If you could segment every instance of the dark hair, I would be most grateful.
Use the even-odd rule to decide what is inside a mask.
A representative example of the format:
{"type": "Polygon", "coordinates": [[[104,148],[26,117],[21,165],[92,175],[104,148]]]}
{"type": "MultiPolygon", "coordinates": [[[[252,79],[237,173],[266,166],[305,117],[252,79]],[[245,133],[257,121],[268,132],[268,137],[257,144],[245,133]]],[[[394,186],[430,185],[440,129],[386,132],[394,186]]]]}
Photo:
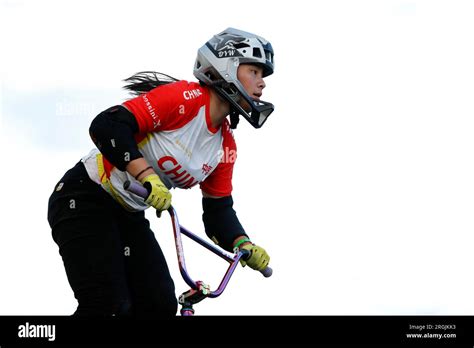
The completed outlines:
{"type": "Polygon", "coordinates": [[[144,72],[139,72],[128,78],[122,81],[129,83],[122,87],[129,91],[133,95],[137,96],[147,92],[159,86],[164,85],[178,81],[178,79],[162,73],[151,71],[142,71],[144,72]]]}

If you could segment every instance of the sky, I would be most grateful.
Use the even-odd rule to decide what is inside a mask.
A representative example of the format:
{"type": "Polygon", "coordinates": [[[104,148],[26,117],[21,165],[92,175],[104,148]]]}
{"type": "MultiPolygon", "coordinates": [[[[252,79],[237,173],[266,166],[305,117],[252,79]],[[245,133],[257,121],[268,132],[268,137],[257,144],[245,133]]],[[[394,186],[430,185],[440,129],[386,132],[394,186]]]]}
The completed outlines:
{"type": "MultiPolygon", "coordinates": [[[[474,234],[474,164],[472,157],[474,146],[474,47],[472,43],[474,4],[469,1],[348,0],[279,2],[242,0],[233,6],[214,0],[169,2],[147,1],[1,1],[1,108],[2,182],[0,232],[0,315],[70,315],[77,306],[46,218],[48,198],[60,177],[94,146],[88,135],[89,124],[98,113],[131,97],[122,89],[123,79],[143,70],[160,71],[181,79],[195,80],[192,70],[198,48],[215,34],[230,26],[261,35],[271,42],[275,51],[275,74],[267,78],[263,99],[275,103],[275,110],[263,128],[255,130],[242,119],[235,133],[239,156],[234,169],[234,207],[249,236],[269,252],[274,275],[268,279],[247,268],[238,268],[223,295],[196,305],[196,315],[474,315],[474,280],[472,276],[474,234]]],[[[192,277],[216,288],[228,264],[184,239],[186,261],[192,277]]],[[[197,189],[172,191],[174,204],[182,225],[205,238],[201,218],[201,192],[197,189]]],[[[179,295],[188,289],[180,277],[169,218],[156,219],[150,209],[146,214],[167,259],[179,295]]]]}

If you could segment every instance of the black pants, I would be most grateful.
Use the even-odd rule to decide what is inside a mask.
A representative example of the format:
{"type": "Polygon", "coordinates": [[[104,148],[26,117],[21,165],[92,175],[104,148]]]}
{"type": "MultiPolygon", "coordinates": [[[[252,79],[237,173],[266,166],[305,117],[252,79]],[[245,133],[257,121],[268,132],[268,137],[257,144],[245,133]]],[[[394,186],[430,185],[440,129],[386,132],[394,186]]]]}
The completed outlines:
{"type": "Polygon", "coordinates": [[[174,316],[177,310],[177,304],[174,285],[166,261],[143,212],[132,213],[125,210],[97,184],[90,180],[83,164],[80,162],[68,171],[56,186],[49,200],[48,211],[48,220],[51,227],[53,239],[59,247],[59,252],[62,257],[69,283],[79,304],[74,315],[108,316],[117,315],[128,315],[140,317],[174,316]]]}

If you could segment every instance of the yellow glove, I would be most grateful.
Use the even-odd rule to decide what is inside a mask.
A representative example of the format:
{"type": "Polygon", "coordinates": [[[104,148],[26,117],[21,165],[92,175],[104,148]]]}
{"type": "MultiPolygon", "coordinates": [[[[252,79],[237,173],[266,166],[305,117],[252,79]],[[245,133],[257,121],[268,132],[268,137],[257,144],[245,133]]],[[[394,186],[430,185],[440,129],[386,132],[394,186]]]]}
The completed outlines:
{"type": "Polygon", "coordinates": [[[251,243],[245,244],[239,249],[243,250],[242,249],[250,251],[250,257],[245,261],[241,259],[241,263],[243,266],[247,265],[252,269],[260,271],[265,269],[268,265],[270,258],[267,252],[263,248],[251,243]]]}
{"type": "Polygon", "coordinates": [[[167,188],[163,183],[157,174],[151,174],[141,179],[141,182],[146,189],[149,193],[148,197],[146,198],[145,203],[149,204],[159,211],[167,210],[171,204],[171,194],[167,188]]]}

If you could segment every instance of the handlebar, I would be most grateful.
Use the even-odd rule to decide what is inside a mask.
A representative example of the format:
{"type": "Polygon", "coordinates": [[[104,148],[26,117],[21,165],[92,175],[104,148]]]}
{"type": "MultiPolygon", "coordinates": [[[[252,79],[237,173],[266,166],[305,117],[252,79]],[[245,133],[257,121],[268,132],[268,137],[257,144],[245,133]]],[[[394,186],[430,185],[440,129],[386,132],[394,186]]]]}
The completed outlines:
{"type": "MultiPolygon", "coordinates": [[[[145,199],[148,195],[149,194],[146,188],[136,183],[131,182],[128,180],[124,182],[124,189],[129,191],[145,199]]],[[[267,278],[271,276],[273,272],[272,268],[271,268],[267,266],[265,269],[259,271],[263,276],[267,278]]],[[[241,250],[238,252],[242,255],[241,256],[244,261],[248,259],[251,255],[251,253],[247,250],[241,250]]],[[[171,206],[168,210],[174,210],[171,206]]],[[[157,212],[158,216],[161,216],[158,214],[157,212]]]]}

